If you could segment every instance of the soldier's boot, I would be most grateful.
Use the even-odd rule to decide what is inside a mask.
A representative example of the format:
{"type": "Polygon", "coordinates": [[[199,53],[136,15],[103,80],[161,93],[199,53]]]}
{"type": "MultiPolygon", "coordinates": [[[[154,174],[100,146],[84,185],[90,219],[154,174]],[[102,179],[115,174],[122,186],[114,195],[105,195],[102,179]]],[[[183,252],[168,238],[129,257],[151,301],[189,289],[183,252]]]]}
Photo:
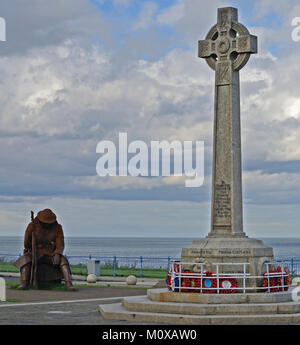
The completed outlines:
{"type": "Polygon", "coordinates": [[[65,281],[65,285],[66,289],[70,291],[74,291],[75,289],[72,283],[71,276],[71,272],[69,267],[70,266],[66,264],[66,265],[59,266],[61,267],[61,271],[63,275],[63,277],[65,281]]]}
{"type": "Polygon", "coordinates": [[[18,289],[23,290],[29,285],[30,276],[31,270],[31,265],[29,264],[27,264],[23,266],[20,271],[20,284],[18,288],[18,289]]]}

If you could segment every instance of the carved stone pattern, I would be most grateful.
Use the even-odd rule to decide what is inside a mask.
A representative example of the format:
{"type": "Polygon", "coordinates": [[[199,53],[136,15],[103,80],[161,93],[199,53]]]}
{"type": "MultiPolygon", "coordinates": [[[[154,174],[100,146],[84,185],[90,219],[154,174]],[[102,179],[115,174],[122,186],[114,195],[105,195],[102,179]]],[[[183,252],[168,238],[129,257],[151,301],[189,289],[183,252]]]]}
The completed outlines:
{"type": "Polygon", "coordinates": [[[248,37],[240,37],[238,41],[238,48],[241,50],[246,50],[246,49],[248,45],[248,37]]]}
{"type": "Polygon", "coordinates": [[[230,82],[230,68],[227,62],[223,64],[219,64],[218,68],[217,69],[217,77],[216,79],[217,85],[222,85],[231,83],[230,82]]]}
{"type": "Polygon", "coordinates": [[[211,53],[210,48],[210,42],[208,41],[203,41],[200,46],[199,48],[201,51],[201,55],[205,56],[206,54],[206,56],[210,54],[211,53]]]}

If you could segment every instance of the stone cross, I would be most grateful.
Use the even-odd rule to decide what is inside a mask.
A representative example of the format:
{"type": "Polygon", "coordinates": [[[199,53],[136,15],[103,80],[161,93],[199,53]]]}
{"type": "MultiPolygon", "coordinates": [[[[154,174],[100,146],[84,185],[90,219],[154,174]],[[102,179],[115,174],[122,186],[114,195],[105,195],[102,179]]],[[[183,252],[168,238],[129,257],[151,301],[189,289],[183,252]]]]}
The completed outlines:
{"type": "Polygon", "coordinates": [[[257,37],[249,34],[248,29],[238,22],[238,12],[235,7],[218,8],[218,22],[210,29],[205,40],[198,41],[198,56],[205,59],[208,64],[215,72],[215,98],[213,162],[212,183],[212,199],[211,230],[207,237],[244,237],[243,226],[242,193],[241,162],[240,105],[239,70],[248,62],[251,53],[257,53],[257,37]]]}

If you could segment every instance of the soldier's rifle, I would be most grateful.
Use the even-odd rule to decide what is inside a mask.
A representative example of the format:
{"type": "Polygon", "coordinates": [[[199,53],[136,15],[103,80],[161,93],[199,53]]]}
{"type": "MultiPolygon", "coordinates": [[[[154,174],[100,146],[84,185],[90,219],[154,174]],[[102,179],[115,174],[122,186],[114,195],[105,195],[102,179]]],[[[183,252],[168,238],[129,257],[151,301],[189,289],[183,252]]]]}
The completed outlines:
{"type": "Polygon", "coordinates": [[[31,220],[33,225],[32,238],[32,251],[31,249],[32,255],[31,273],[30,280],[30,285],[34,287],[32,288],[36,288],[38,287],[37,280],[37,255],[36,246],[35,231],[34,214],[32,210],[31,212],[31,220]]]}

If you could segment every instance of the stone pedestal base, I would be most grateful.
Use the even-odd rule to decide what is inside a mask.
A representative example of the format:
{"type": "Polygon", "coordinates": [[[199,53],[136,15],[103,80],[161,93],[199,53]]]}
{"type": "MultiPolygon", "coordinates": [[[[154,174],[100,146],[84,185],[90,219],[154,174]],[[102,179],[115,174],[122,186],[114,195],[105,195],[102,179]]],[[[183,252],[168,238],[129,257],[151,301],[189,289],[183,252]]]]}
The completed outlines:
{"type": "MultiPolygon", "coordinates": [[[[266,269],[265,262],[272,262],[274,259],[273,252],[273,248],[265,246],[261,240],[253,239],[246,237],[231,237],[217,238],[209,237],[193,241],[190,246],[182,249],[181,262],[198,263],[204,263],[204,269],[216,272],[216,267],[213,263],[250,263],[247,266],[247,272],[252,276],[262,276],[266,269]]],[[[220,268],[219,273],[227,273],[231,272],[236,273],[243,273],[243,265],[223,265],[218,268],[220,268]]],[[[246,286],[257,287],[255,286],[260,286],[262,280],[256,279],[246,279],[246,286]]],[[[195,271],[199,270],[200,265],[196,265],[192,266],[188,265],[182,267],[195,271]]]]}
{"type": "Polygon", "coordinates": [[[300,320],[300,302],[293,301],[291,291],[272,293],[226,294],[219,294],[179,293],[171,292],[166,289],[152,289],[147,291],[148,296],[141,296],[123,297],[122,303],[104,304],[99,305],[98,310],[106,320],[113,320],[152,324],[152,323],[165,324],[196,325],[232,325],[299,324],[300,320]]]}

